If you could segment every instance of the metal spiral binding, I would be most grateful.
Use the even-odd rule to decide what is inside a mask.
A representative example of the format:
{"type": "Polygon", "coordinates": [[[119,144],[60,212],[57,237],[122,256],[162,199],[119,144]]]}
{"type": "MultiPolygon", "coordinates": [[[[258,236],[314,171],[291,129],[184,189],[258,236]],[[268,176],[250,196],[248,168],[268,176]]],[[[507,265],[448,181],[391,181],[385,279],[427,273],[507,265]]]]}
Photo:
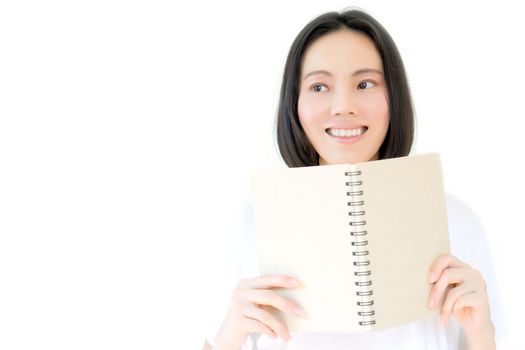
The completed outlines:
{"type": "Polygon", "coordinates": [[[364,183],[359,178],[361,171],[350,171],[344,173],[349,179],[345,185],[349,187],[347,193],[349,210],[348,214],[350,218],[349,227],[350,225],[350,235],[352,238],[351,244],[354,249],[351,255],[355,257],[353,264],[357,269],[354,273],[356,280],[355,284],[358,289],[356,293],[360,300],[356,302],[359,308],[358,315],[362,317],[358,324],[362,326],[374,325],[376,322],[373,316],[375,315],[374,305],[372,285],[371,272],[369,268],[370,262],[368,258],[369,252],[366,248],[368,244],[367,236],[363,195],[363,191],[360,187],[364,183]]]}

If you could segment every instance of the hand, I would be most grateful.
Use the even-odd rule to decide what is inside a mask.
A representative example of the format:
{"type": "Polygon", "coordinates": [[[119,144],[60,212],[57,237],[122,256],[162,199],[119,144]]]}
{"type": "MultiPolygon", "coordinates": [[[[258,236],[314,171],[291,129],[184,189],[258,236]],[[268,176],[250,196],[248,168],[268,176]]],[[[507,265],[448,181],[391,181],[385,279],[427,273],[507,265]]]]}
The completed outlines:
{"type": "Polygon", "coordinates": [[[468,340],[475,339],[479,339],[479,337],[494,334],[494,327],[491,321],[487,291],[485,282],[480,272],[450,254],[443,254],[436,259],[430,269],[428,282],[434,284],[430,291],[428,304],[430,308],[437,307],[442,297],[444,301],[442,305],[440,318],[443,325],[447,324],[451,314],[453,314],[466,334],[468,340]]]}
{"type": "Polygon", "coordinates": [[[239,349],[245,341],[247,335],[251,332],[256,332],[263,333],[274,338],[278,335],[285,340],[290,340],[291,337],[286,326],[267,311],[263,309],[262,305],[268,305],[285,312],[293,314],[300,317],[304,317],[304,311],[295,303],[277,294],[272,288],[278,287],[285,288],[295,288],[300,285],[300,281],[289,276],[273,274],[269,274],[250,279],[241,280],[234,290],[230,305],[227,314],[215,339],[214,349],[239,349]]]}

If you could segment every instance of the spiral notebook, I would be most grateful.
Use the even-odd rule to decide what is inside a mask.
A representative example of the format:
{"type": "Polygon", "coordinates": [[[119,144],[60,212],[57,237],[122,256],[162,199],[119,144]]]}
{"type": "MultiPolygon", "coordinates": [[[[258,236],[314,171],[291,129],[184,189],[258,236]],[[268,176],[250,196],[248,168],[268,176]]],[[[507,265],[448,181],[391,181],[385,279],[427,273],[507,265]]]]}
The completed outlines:
{"type": "Polygon", "coordinates": [[[259,268],[261,274],[276,273],[294,276],[304,283],[301,287],[294,289],[276,288],[279,294],[291,299],[303,307],[308,315],[308,319],[302,319],[269,307],[264,307],[285,322],[290,331],[331,332],[359,332],[384,329],[431,317],[438,311],[426,308],[431,285],[427,282],[428,272],[433,261],[441,254],[450,252],[446,208],[439,154],[426,154],[355,164],[345,164],[252,171],[251,180],[259,268]]]}

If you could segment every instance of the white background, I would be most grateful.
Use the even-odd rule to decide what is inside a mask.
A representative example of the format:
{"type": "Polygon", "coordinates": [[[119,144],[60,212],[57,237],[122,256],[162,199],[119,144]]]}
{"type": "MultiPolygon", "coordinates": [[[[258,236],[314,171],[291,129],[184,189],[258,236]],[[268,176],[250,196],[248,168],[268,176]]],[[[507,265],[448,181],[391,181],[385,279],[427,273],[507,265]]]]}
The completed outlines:
{"type": "Polygon", "coordinates": [[[465,201],[479,215],[487,231],[506,314],[509,337],[500,349],[525,348],[519,333],[525,307],[523,277],[523,199],[525,195],[523,162],[524,138],[523,84],[525,56],[522,41],[523,27],[520,9],[510,2],[443,2],[433,3],[377,1],[267,2],[201,2],[193,5],[156,1],[7,1],[0,3],[0,349],[58,349],[201,348],[205,323],[214,314],[221,313],[230,292],[238,259],[240,210],[248,193],[248,169],[282,165],[276,151],[273,127],[283,67],[289,47],[301,28],[317,15],[352,5],[365,9],[388,29],[404,58],[417,114],[417,137],[414,153],[441,152],[447,190],[465,201]]]}

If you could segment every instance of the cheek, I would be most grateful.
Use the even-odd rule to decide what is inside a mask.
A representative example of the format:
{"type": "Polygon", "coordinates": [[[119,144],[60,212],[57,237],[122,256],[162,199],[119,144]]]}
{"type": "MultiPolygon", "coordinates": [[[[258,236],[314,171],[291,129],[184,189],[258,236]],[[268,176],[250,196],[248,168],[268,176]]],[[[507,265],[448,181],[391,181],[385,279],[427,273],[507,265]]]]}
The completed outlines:
{"type": "Polygon", "coordinates": [[[323,117],[325,114],[325,108],[319,99],[314,99],[310,98],[300,95],[298,101],[298,113],[301,124],[305,130],[314,128],[318,126],[323,121],[323,117]]]}
{"type": "Polygon", "coordinates": [[[380,127],[387,128],[389,123],[389,112],[388,101],[385,95],[381,95],[374,99],[373,103],[368,104],[368,115],[370,119],[371,123],[375,124],[375,125],[380,127]]]}

